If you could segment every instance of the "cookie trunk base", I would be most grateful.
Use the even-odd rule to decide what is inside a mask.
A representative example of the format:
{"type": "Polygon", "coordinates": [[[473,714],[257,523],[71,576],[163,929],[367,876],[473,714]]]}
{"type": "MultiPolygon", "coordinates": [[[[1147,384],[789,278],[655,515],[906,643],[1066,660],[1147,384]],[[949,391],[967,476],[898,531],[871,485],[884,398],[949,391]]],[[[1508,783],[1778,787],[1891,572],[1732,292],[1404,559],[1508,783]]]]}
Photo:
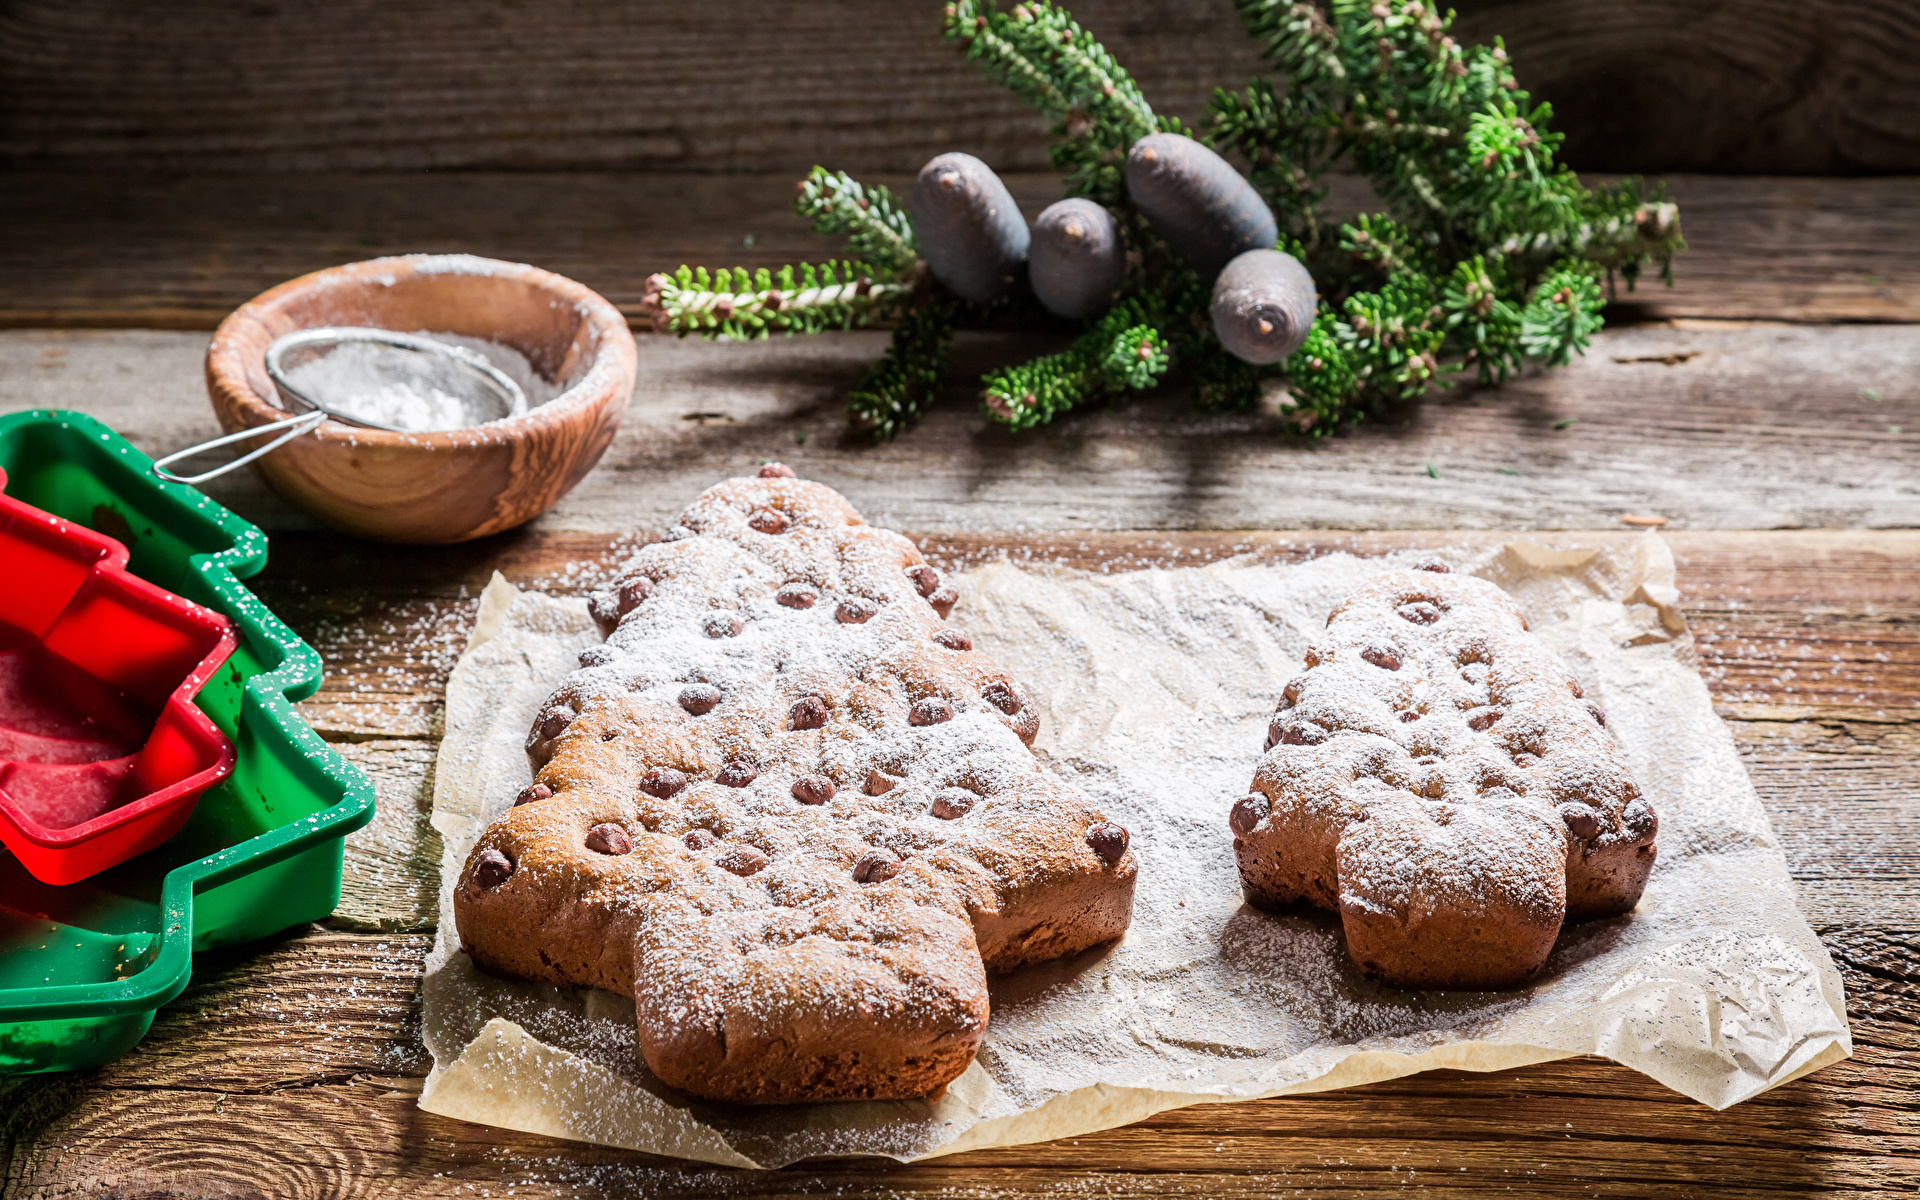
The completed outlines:
{"type": "Polygon", "coordinates": [[[1043,896],[1035,903],[999,913],[972,913],[976,936],[987,971],[1002,974],[1022,966],[1062,958],[1121,937],[1129,928],[1137,870],[1130,853],[1105,876],[1082,876],[1043,896]]]}
{"type": "Polygon", "coordinates": [[[682,1037],[668,1047],[643,1043],[643,1055],[650,1070],[667,1085],[707,1100],[749,1105],[874,1100],[907,1100],[928,1096],[960,1076],[973,1060],[983,1031],[958,1035],[946,1042],[912,1045],[870,1031],[868,1036],[822,1036],[803,1038],[796,1044],[762,1035],[722,1036],[725,1028],[698,1042],[682,1037]]]}
{"type": "Polygon", "coordinates": [[[1516,987],[1532,978],[1546,962],[1560,929],[1557,921],[1551,927],[1480,913],[1442,909],[1413,924],[1404,923],[1390,915],[1341,911],[1349,954],[1365,974],[1399,987],[1413,989],[1483,991],[1516,987]]]}
{"type": "Polygon", "coordinates": [[[1614,916],[1631,911],[1637,904],[1657,857],[1657,846],[1621,844],[1585,854],[1569,849],[1567,878],[1567,922],[1614,916]]]}

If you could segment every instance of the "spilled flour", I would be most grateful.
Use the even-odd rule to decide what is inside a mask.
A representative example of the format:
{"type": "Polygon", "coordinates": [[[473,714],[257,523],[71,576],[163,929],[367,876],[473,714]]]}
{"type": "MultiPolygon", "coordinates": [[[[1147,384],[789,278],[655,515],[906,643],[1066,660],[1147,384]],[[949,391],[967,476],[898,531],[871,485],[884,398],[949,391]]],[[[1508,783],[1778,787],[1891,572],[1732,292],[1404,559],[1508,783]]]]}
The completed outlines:
{"type": "MultiPolygon", "coordinates": [[[[424,992],[427,1042],[437,1061],[421,1106],[465,1119],[719,1163],[772,1167],[817,1154],[877,1154],[903,1159],[1087,1133],[1180,1105],[1346,1087],[1438,1067],[1490,1070],[1586,1053],[1605,1054],[1715,1108],[1733,1104],[1850,1052],[1838,974],[1802,916],[1762,809],[1693,664],[1665,544],[1651,536],[1608,550],[1552,550],[1525,544],[1451,555],[1455,568],[1500,583],[1600,705],[1661,820],[1659,864],[1635,913],[1566,928],[1538,983],[1506,993],[1403,992],[1364,980],[1347,960],[1337,916],[1308,909],[1265,915],[1242,904],[1225,814],[1250,781],[1278,695],[1336,601],[1361,581],[1415,556],[1362,560],[1339,554],[1291,566],[1240,558],[1197,568],[1101,575],[990,564],[956,580],[964,598],[952,621],[1023,682],[1042,717],[1036,752],[1131,830],[1140,876],[1132,930],[1119,944],[994,980],[991,1024],[979,1058],[941,1100],[738,1109],[693,1103],[650,1078],[634,1047],[632,1004],[620,997],[484,976],[458,950],[448,896],[424,992]]],[[[475,638],[448,685],[447,736],[438,762],[434,822],[446,841],[445,880],[454,879],[476,835],[529,778],[521,745],[539,703],[597,636],[581,602],[517,593],[497,581],[486,597],[475,638]]]]}

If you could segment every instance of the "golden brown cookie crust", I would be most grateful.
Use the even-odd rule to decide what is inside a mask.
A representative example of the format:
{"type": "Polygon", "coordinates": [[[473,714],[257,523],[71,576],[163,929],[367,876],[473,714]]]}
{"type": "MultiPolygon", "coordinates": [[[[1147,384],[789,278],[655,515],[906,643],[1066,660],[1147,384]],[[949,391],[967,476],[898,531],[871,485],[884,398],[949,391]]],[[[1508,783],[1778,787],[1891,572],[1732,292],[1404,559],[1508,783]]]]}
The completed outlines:
{"type": "Polygon", "coordinates": [[[831,488],[779,475],[725,481],[696,499],[664,542],[647,546],[590,604],[608,640],[589,651],[537,717],[527,743],[537,782],[478,839],[454,892],[456,921],[465,949],[486,969],[567,986],[598,986],[634,997],[643,1057],[662,1080],[705,1098],[750,1103],[913,1097],[935,1091],[966,1069],[988,1024],[987,972],[1074,953],[1121,935],[1130,921],[1135,865],[1122,831],[1030,754],[1038,718],[1013,679],[944,621],[957,596],[904,537],[870,526],[831,488]]]}
{"type": "Polygon", "coordinates": [[[1302,900],[1340,913],[1349,950],[1364,972],[1403,987],[1476,990],[1509,987],[1531,978],[1544,964],[1564,921],[1619,914],[1635,906],[1656,857],[1657,822],[1595,706],[1585,701],[1574,675],[1528,631],[1519,607],[1500,588],[1431,560],[1420,569],[1387,573],[1357,589],[1336,608],[1306,658],[1307,670],[1286,685],[1250,795],[1237,802],[1230,817],[1242,884],[1249,901],[1267,908],[1302,900]]]}

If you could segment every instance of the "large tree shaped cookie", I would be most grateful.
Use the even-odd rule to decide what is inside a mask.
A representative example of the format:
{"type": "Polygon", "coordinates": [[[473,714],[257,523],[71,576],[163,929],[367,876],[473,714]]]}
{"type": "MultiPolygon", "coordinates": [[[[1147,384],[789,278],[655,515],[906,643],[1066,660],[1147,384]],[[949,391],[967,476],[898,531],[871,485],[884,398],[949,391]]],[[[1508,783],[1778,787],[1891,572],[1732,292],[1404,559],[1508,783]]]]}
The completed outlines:
{"type": "Polygon", "coordinates": [[[667,1083],[707,1098],[749,1103],[909,1097],[934,1092],[967,1068],[988,1024],[987,973],[1070,954],[1121,935],[1129,924],[1135,871],[1125,832],[1032,757],[1037,719],[1013,680],[944,620],[956,597],[905,537],[866,525],[839,494],[776,465],[709,489],[686,510],[666,541],[645,547],[591,606],[607,638],[549,700],[528,739],[536,780],[477,841],[454,894],[462,945],[486,969],[560,984],[601,986],[635,998],[640,1046],[649,1068],[667,1083]]]}
{"type": "Polygon", "coordinates": [[[1657,822],[1608,730],[1569,669],[1530,633],[1517,604],[1491,582],[1451,574],[1445,563],[1429,560],[1420,570],[1387,573],[1356,590],[1329,616],[1326,631],[1306,653],[1307,670],[1286,686],[1251,793],[1235,804],[1230,818],[1243,888],[1252,903],[1269,907],[1301,900],[1340,912],[1351,957],[1368,973],[1405,987],[1483,989],[1520,984],[1543,966],[1564,921],[1619,914],[1634,907],[1654,862],[1657,822]]]}

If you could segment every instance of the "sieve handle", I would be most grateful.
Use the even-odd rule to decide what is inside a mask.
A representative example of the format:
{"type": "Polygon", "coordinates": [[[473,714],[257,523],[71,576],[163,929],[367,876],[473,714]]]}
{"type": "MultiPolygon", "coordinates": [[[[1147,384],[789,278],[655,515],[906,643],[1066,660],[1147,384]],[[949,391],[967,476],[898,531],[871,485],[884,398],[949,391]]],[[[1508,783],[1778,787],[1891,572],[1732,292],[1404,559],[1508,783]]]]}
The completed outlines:
{"type": "Polygon", "coordinates": [[[329,415],[325,410],[315,409],[286,420],[278,421],[244,430],[192,446],[157,459],[152,464],[152,473],[165,481],[193,486],[225,474],[248,464],[289,441],[310,431],[325,421],[329,415]],[[206,472],[189,476],[178,475],[167,469],[172,464],[207,451],[279,430],[286,430],[282,435],[266,445],[206,472]]]}

